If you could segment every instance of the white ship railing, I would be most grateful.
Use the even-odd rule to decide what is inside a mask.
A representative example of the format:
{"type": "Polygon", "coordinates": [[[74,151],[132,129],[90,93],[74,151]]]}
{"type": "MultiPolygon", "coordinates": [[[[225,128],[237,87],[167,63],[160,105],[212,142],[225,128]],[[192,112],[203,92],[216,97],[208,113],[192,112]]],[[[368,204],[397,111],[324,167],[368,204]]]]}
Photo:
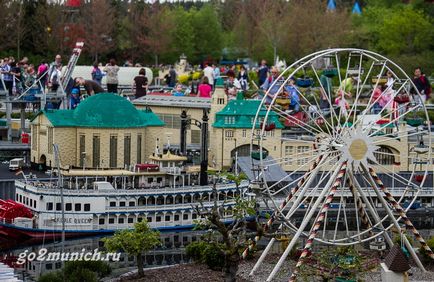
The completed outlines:
{"type": "MultiPolygon", "coordinates": [[[[93,195],[91,194],[99,195],[104,194],[102,195],[112,194],[116,195],[125,194],[137,195],[138,194],[164,194],[185,192],[185,193],[208,192],[212,191],[212,185],[205,186],[201,186],[196,186],[172,187],[167,187],[154,189],[150,188],[130,189],[97,190],[95,189],[72,189],[66,188],[62,191],[65,195],[86,194],[93,195]]],[[[37,193],[56,194],[60,191],[54,183],[36,182],[31,183],[33,184],[26,183],[16,180],[15,183],[16,187],[23,189],[31,190],[33,192],[37,193]]],[[[216,187],[218,191],[230,189],[236,189],[236,186],[233,182],[228,184],[220,184],[216,187]]],[[[239,187],[239,189],[244,189],[248,187],[248,182],[244,181],[239,187]]]]}
{"type": "MultiPolygon", "coordinates": [[[[198,202],[192,202],[194,203],[182,204],[175,204],[155,205],[157,204],[151,205],[129,206],[118,207],[120,206],[113,207],[111,206],[106,206],[106,210],[107,212],[114,211],[123,211],[121,210],[129,211],[133,210],[134,211],[140,211],[153,210],[151,211],[157,210],[162,211],[166,210],[183,209],[191,209],[195,207],[200,205],[200,203],[198,202]]],[[[236,201],[218,201],[218,205],[221,206],[227,206],[234,205],[236,201]]],[[[215,202],[211,201],[207,201],[203,203],[203,207],[205,208],[209,208],[213,206],[215,202]]]]}

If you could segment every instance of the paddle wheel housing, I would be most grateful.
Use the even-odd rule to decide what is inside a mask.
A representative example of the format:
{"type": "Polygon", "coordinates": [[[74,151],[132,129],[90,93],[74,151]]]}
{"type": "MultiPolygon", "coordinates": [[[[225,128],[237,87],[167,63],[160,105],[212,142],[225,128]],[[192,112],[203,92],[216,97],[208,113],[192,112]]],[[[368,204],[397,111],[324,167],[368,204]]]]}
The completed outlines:
{"type": "Polygon", "coordinates": [[[11,222],[16,218],[21,217],[30,218],[34,217],[30,209],[23,205],[12,200],[7,200],[5,201],[0,199],[0,220],[3,220],[7,222],[11,222]]]}

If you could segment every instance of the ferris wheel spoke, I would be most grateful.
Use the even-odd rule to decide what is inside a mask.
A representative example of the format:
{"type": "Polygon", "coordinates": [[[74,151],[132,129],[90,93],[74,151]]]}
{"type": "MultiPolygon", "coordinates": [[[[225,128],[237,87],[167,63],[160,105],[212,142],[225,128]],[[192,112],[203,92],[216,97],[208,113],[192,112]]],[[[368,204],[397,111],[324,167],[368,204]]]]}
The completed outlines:
{"type": "Polygon", "coordinates": [[[392,171],[388,168],[383,165],[379,164],[378,162],[374,161],[374,165],[375,165],[382,169],[383,170],[382,174],[383,173],[390,177],[392,180],[402,184],[405,185],[405,188],[413,188],[418,187],[420,186],[412,182],[413,173],[411,174],[409,179],[407,179],[400,175],[392,171]]]}
{"type": "MultiPolygon", "coordinates": [[[[303,199],[307,198],[310,196],[305,197],[305,194],[309,191],[311,182],[309,182],[301,189],[299,195],[295,198],[295,201],[286,215],[285,218],[289,219],[290,218],[295,214],[296,210],[299,206],[303,199]]],[[[315,198],[314,196],[315,195],[313,191],[319,187],[321,187],[321,182],[322,184],[325,180],[329,180],[328,178],[331,174],[333,170],[333,172],[337,170],[340,165],[338,162],[332,166],[331,170],[326,173],[318,182],[309,194],[309,195],[313,195],[312,197],[315,198]]],[[[310,204],[306,210],[305,214],[309,214],[311,206],[310,204]]],[[[330,184],[326,184],[323,188],[323,189],[327,189],[327,185],[331,185],[330,184]]]]}
{"type": "Polygon", "coordinates": [[[314,65],[312,64],[310,64],[311,67],[320,85],[321,89],[320,91],[322,91],[327,100],[327,101],[329,104],[330,113],[330,117],[332,133],[331,135],[334,137],[336,133],[333,130],[335,127],[333,119],[333,115],[337,118],[336,114],[334,110],[332,101],[331,100],[333,90],[332,89],[331,84],[328,90],[330,91],[326,91],[323,84],[322,84],[321,80],[318,75],[317,71],[314,65]]]}
{"type": "Polygon", "coordinates": [[[291,115],[272,105],[270,106],[277,115],[286,120],[293,123],[297,124],[297,127],[299,127],[305,130],[310,133],[310,134],[315,135],[319,134],[324,133],[323,131],[318,129],[318,127],[314,127],[306,123],[301,120],[296,118],[291,115]]]}
{"type": "MultiPolygon", "coordinates": [[[[413,111],[414,111],[420,107],[422,105],[417,105],[411,108],[407,111],[406,111],[404,115],[405,115],[413,111]]],[[[387,123],[382,126],[385,127],[386,127],[391,124],[399,120],[399,117],[393,119],[387,123]]],[[[381,130],[384,129],[380,127],[380,129],[378,129],[368,135],[370,137],[374,136],[377,133],[381,130]]]]}
{"type": "Polygon", "coordinates": [[[295,139],[287,137],[281,137],[280,140],[283,141],[289,141],[301,143],[307,143],[312,145],[316,145],[317,143],[317,141],[306,140],[300,139],[295,139]]]}
{"type": "MultiPolygon", "coordinates": [[[[388,139],[384,138],[373,141],[373,144],[384,143],[393,140],[397,140],[408,137],[421,135],[425,135],[423,132],[417,131],[410,134],[399,135],[399,134],[396,136],[391,135],[393,136],[388,137],[388,139]]],[[[409,130],[408,131],[400,132],[397,133],[406,133],[411,132],[414,130],[409,130]]]]}
{"type": "MultiPolygon", "coordinates": [[[[373,168],[369,167],[368,168],[362,167],[369,176],[373,186],[378,189],[373,189],[379,194],[377,194],[380,199],[384,203],[386,203],[386,200],[380,195],[379,190],[383,192],[386,197],[387,201],[393,208],[400,216],[403,220],[406,226],[407,230],[411,231],[415,237],[422,247],[433,260],[434,258],[434,254],[418,231],[407,216],[404,210],[396,201],[378,177],[373,168]]],[[[409,250],[419,267],[424,270],[424,267],[415,253],[411,245],[406,241],[407,248],[412,249],[409,250]]],[[[400,226],[390,210],[391,209],[386,208],[386,210],[393,221],[397,229],[400,230],[400,226]]]]}
{"type": "MultiPolygon", "coordinates": [[[[325,213],[329,208],[330,204],[332,201],[335,193],[338,188],[342,183],[343,179],[346,174],[347,167],[347,163],[345,160],[339,170],[339,174],[337,175],[336,179],[330,189],[326,189],[323,191],[329,191],[328,195],[325,199],[324,204],[320,210],[319,215],[312,228],[303,250],[300,256],[293,272],[291,276],[290,281],[294,281],[297,276],[299,268],[303,264],[308,253],[311,249],[314,240],[317,235],[319,229],[323,223],[325,217],[325,213]]],[[[313,207],[311,212],[315,211],[317,207],[313,207]]],[[[317,202],[318,201],[323,199],[318,198],[317,202]]]]}
{"type": "MultiPolygon", "coordinates": [[[[320,106],[317,101],[315,97],[315,94],[313,94],[314,100],[316,104],[317,105],[312,105],[302,92],[297,88],[295,88],[298,93],[305,101],[308,105],[316,108],[316,112],[319,116],[319,117],[323,119],[326,126],[325,127],[327,131],[323,133],[329,133],[327,134],[332,135],[331,131],[330,133],[330,127],[332,131],[334,129],[326,119],[319,109],[320,109],[320,106]]],[[[309,113],[304,110],[303,110],[313,121],[314,119],[309,113]]],[[[303,109],[303,107],[300,108],[303,109]]]]}
{"type": "MultiPolygon", "coordinates": [[[[370,192],[371,189],[368,189],[368,194],[369,198],[366,196],[364,192],[354,174],[350,171],[349,173],[353,186],[358,192],[361,198],[361,199],[366,206],[370,213],[373,219],[374,225],[371,226],[372,230],[377,226],[383,230],[384,236],[386,240],[389,245],[389,247],[393,247],[393,243],[390,237],[385,230],[386,230],[383,225],[382,223],[387,217],[383,218],[383,220],[380,219],[380,217],[374,208],[374,204],[371,197],[370,192]]],[[[363,179],[361,180],[365,181],[367,180],[363,179]]],[[[368,231],[363,231],[366,232],[368,231]]]]}
{"type": "MultiPolygon", "coordinates": [[[[291,155],[291,157],[283,157],[276,159],[265,161],[264,161],[263,165],[269,167],[275,166],[277,165],[279,166],[287,164],[291,164],[301,160],[305,160],[309,159],[313,157],[314,158],[319,154],[316,154],[322,150],[318,149],[312,149],[310,150],[301,152],[294,155],[291,155]]],[[[300,165],[304,162],[298,162],[299,166],[300,165]]]]}
{"type": "MultiPolygon", "coordinates": [[[[373,101],[372,102],[373,97],[373,93],[372,91],[368,103],[362,117],[357,119],[355,123],[354,123],[352,127],[354,127],[362,120],[364,116],[371,112],[372,109],[375,104],[380,101],[381,95],[378,97],[373,101]]],[[[393,102],[392,98],[393,99],[395,95],[391,97],[392,99],[388,101],[386,105],[381,109],[377,116],[381,118],[381,114],[387,109],[391,102],[392,104],[393,102]]],[[[410,80],[406,80],[395,93],[400,93],[402,89],[409,81],[410,80]]],[[[391,89],[394,86],[391,84],[382,92],[385,93],[389,91],[395,91],[391,89]]],[[[371,124],[364,128],[363,127],[363,131],[369,131],[374,124],[371,124]]],[[[391,114],[395,113],[400,109],[394,109],[391,114]]]]}
{"type": "MultiPolygon", "coordinates": [[[[361,92],[362,87],[360,87],[360,83],[362,66],[363,57],[363,53],[361,53],[360,56],[358,72],[359,76],[357,83],[355,94],[356,95],[355,99],[345,120],[345,124],[349,122],[349,119],[352,113],[353,116],[353,124],[356,115],[357,103],[359,96],[360,95],[362,91],[361,92]]],[[[366,83],[366,78],[365,81],[366,83]]]]}
{"type": "MultiPolygon", "coordinates": [[[[338,67],[339,81],[340,84],[337,92],[338,98],[339,98],[345,101],[345,90],[344,82],[348,77],[348,73],[350,65],[351,59],[351,55],[349,54],[348,58],[347,67],[345,73],[345,77],[343,81],[340,74],[339,60],[337,55],[337,53],[335,57],[336,59],[336,63],[338,67]]],[[[342,106],[341,104],[339,107],[338,121],[337,121],[339,125],[341,122],[341,117],[343,112],[345,112],[347,115],[346,111],[347,110],[342,108],[342,106]]],[[[345,108],[345,103],[343,106],[345,108]]]]}
{"type": "MultiPolygon", "coordinates": [[[[285,181],[296,173],[297,173],[303,170],[305,168],[310,166],[307,165],[313,164],[311,165],[315,164],[315,163],[318,158],[318,156],[313,156],[312,158],[305,163],[301,165],[295,170],[285,176],[285,177],[266,188],[269,190],[270,190],[276,186],[277,186],[285,180],[285,181]]],[[[298,179],[299,179],[303,177],[305,175],[302,175],[297,178],[298,179]]],[[[317,165],[318,164],[314,165],[317,166],[317,165]]],[[[286,184],[285,187],[287,186],[286,184]]]]}
{"type": "MultiPolygon", "coordinates": [[[[394,93],[392,97],[393,99],[390,99],[386,104],[380,111],[378,114],[381,117],[384,111],[388,109],[390,106],[391,105],[395,105],[394,99],[397,93],[398,95],[406,85],[408,83],[410,83],[410,80],[406,80],[396,91],[390,88],[393,86],[391,85],[390,84],[384,92],[391,91],[395,92],[394,93]]],[[[399,105],[397,108],[393,109],[392,110],[388,115],[393,118],[393,116],[397,116],[398,118],[402,118],[408,113],[404,113],[402,116],[402,117],[398,115],[400,110],[399,105]]],[[[406,94],[410,96],[410,94],[407,89],[406,92],[406,94]]],[[[382,96],[378,97],[376,101],[380,100],[378,99],[382,96]]],[[[422,105],[418,104],[416,105],[419,107],[422,105]]],[[[410,104],[409,102],[405,104],[410,104]]]]}

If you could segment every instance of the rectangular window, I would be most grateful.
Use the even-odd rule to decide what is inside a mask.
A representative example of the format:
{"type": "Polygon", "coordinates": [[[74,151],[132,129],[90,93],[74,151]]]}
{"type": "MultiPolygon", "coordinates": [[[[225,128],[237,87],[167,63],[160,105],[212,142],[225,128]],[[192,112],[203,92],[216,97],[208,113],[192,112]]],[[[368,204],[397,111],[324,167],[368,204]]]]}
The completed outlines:
{"type": "Polygon", "coordinates": [[[134,201],[130,201],[129,204],[129,206],[135,206],[135,202],[134,201]]]}
{"type": "Polygon", "coordinates": [[[168,128],[180,129],[181,127],[181,120],[180,115],[174,114],[157,114],[161,120],[165,123],[165,127],[168,128]]]}
{"type": "Polygon", "coordinates": [[[307,163],[308,161],[309,156],[306,154],[302,154],[309,151],[309,146],[298,146],[297,149],[297,165],[303,165],[307,163]]]}
{"type": "Polygon", "coordinates": [[[234,131],[232,130],[226,130],[225,133],[225,137],[230,138],[232,138],[234,135],[234,131]]]}
{"type": "Polygon", "coordinates": [[[110,167],[117,167],[117,137],[116,135],[112,135],[111,137],[110,135],[110,158],[109,163],[110,161],[110,167]]]}
{"type": "Polygon", "coordinates": [[[128,218],[128,223],[134,223],[134,218],[128,218]]]}
{"type": "Polygon", "coordinates": [[[119,203],[120,208],[121,207],[125,207],[126,206],[126,202],[122,201],[119,203]]]}
{"type": "Polygon", "coordinates": [[[47,128],[48,132],[48,153],[53,153],[53,127],[49,127],[47,128]]]}
{"type": "Polygon", "coordinates": [[[116,207],[116,202],[111,202],[109,203],[110,207],[116,207]]]}
{"type": "Polygon", "coordinates": [[[99,221],[99,225],[104,225],[105,223],[105,219],[104,218],[100,218],[99,221]]]}
{"type": "Polygon", "coordinates": [[[84,162],[86,157],[84,153],[85,153],[85,135],[80,135],[79,138],[79,150],[80,156],[79,154],[80,162],[80,166],[83,167],[85,166],[84,162]]]}
{"type": "Polygon", "coordinates": [[[147,217],[147,221],[148,223],[152,222],[152,217],[147,217]]]}
{"type": "Polygon", "coordinates": [[[156,216],[156,222],[161,222],[161,216],[156,216]]]}
{"type": "Polygon", "coordinates": [[[114,218],[109,218],[109,224],[114,224],[114,218]]]}
{"type": "Polygon", "coordinates": [[[53,210],[53,203],[52,202],[48,202],[46,205],[46,209],[49,210],[53,210]]]}
{"type": "Polygon", "coordinates": [[[65,206],[65,210],[67,211],[71,211],[72,209],[72,204],[70,203],[66,203],[65,206]]]}
{"type": "Polygon", "coordinates": [[[75,206],[75,211],[81,211],[81,204],[80,203],[76,203],[75,206]]]}
{"type": "Polygon", "coordinates": [[[128,165],[129,166],[131,162],[131,156],[130,158],[131,152],[131,136],[129,135],[125,135],[124,138],[124,165],[128,165]]]}
{"type": "Polygon", "coordinates": [[[119,218],[118,221],[119,224],[123,224],[124,222],[124,218],[119,218]]]}
{"type": "Polygon", "coordinates": [[[201,138],[201,131],[199,130],[191,130],[191,143],[194,144],[200,144],[201,138]]]}
{"type": "Polygon", "coordinates": [[[171,216],[170,215],[166,215],[165,217],[165,221],[170,221],[171,220],[171,216]]]}
{"type": "Polygon", "coordinates": [[[247,135],[247,131],[248,130],[244,129],[242,131],[242,137],[246,137],[247,135]]]}
{"type": "Polygon", "coordinates": [[[84,211],[90,211],[90,205],[91,204],[88,203],[84,204],[84,211]]]}
{"type": "Polygon", "coordinates": [[[96,135],[94,135],[93,138],[93,149],[92,155],[93,167],[95,167],[95,168],[100,166],[100,136],[96,135]]]}
{"type": "Polygon", "coordinates": [[[292,146],[285,146],[285,164],[288,165],[292,165],[292,160],[294,157],[294,147],[292,146]]]}
{"type": "Polygon", "coordinates": [[[183,216],[183,220],[188,220],[189,219],[189,215],[186,213],[184,213],[183,216]]]}
{"type": "Polygon", "coordinates": [[[177,214],[175,214],[174,217],[174,221],[179,221],[180,216],[177,214]]]}
{"type": "Polygon", "coordinates": [[[32,150],[36,150],[37,148],[37,141],[38,137],[37,132],[37,127],[34,125],[32,125],[32,131],[31,129],[32,134],[31,139],[32,146],[32,150]]]}
{"type": "Polygon", "coordinates": [[[142,147],[142,136],[143,135],[139,134],[137,136],[137,152],[136,163],[141,163],[142,147]]]}

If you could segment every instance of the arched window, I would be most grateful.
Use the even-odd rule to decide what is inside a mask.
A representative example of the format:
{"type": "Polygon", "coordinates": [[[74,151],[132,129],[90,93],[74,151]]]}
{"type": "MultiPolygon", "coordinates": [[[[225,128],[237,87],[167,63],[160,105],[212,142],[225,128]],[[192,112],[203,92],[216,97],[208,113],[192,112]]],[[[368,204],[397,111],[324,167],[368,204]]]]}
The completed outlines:
{"type": "MultiPolygon", "coordinates": [[[[392,150],[387,147],[383,146],[379,146],[381,147],[378,149],[373,153],[375,157],[377,162],[382,165],[393,165],[395,162],[395,155],[392,151],[392,150]]],[[[374,164],[372,161],[369,161],[369,163],[374,164]]]]}

